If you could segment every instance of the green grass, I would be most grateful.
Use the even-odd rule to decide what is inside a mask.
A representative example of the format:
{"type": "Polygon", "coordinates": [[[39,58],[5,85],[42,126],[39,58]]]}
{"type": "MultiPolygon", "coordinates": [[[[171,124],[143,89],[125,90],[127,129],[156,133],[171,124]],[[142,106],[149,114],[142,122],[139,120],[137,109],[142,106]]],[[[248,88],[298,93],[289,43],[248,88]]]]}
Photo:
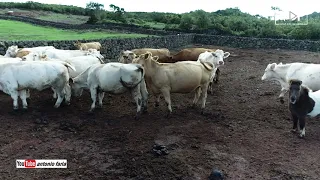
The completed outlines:
{"type": "Polygon", "coordinates": [[[149,35],[141,34],[124,34],[116,32],[100,30],[82,31],[77,31],[65,30],[48,27],[36,26],[22,22],[6,20],[0,20],[0,40],[4,41],[9,40],[75,40],[92,39],[115,38],[129,38],[146,37],[149,35]]]}
{"type": "Polygon", "coordinates": [[[65,23],[70,24],[81,24],[86,23],[89,18],[89,16],[85,16],[68,14],[64,14],[47,11],[26,10],[18,9],[10,9],[6,8],[4,9],[0,9],[0,14],[4,14],[11,10],[18,14],[19,15],[33,18],[37,19],[50,21],[55,22],[65,23]]]}
{"type": "Polygon", "coordinates": [[[163,29],[164,28],[166,24],[162,23],[148,22],[146,22],[145,25],[149,25],[149,26],[154,28],[163,29]]]}

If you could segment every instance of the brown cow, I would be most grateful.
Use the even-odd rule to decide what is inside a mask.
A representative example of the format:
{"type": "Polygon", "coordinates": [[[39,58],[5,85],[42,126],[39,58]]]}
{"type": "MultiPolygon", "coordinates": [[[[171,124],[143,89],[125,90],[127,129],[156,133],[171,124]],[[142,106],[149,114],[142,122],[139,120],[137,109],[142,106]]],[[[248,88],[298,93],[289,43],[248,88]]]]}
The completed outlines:
{"type": "Polygon", "coordinates": [[[213,68],[211,65],[205,62],[187,61],[180,62],[174,63],[160,63],[156,61],[157,56],[152,57],[152,55],[149,51],[148,53],[140,55],[139,57],[134,59],[133,62],[134,63],[142,64],[145,69],[145,78],[147,86],[157,99],[156,102],[158,106],[159,102],[159,97],[162,93],[168,106],[168,115],[170,115],[172,111],[171,106],[171,102],[170,93],[186,93],[195,92],[195,96],[193,101],[193,105],[196,105],[201,95],[202,104],[201,107],[203,113],[205,106],[207,95],[207,90],[213,68]]]}
{"type": "Polygon", "coordinates": [[[171,62],[170,57],[170,51],[168,49],[164,48],[158,49],[147,48],[144,48],[140,49],[135,49],[131,50],[134,54],[138,55],[138,56],[142,54],[147,54],[145,53],[149,52],[153,55],[151,56],[157,56],[160,58],[157,61],[161,63],[167,63],[171,62]]]}

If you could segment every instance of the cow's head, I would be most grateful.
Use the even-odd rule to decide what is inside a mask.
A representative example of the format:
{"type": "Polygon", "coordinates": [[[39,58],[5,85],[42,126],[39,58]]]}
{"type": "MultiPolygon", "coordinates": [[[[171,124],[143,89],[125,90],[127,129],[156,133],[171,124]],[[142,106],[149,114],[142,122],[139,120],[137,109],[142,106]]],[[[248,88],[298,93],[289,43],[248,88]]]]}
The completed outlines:
{"type": "Polygon", "coordinates": [[[78,49],[81,45],[81,42],[77,41],[74,43],[75,48],[76,46],[78,49]]]}
{"type": "Polygon", "coordinates": [[[213,61],[216,66],[224,65],[224,59],[228,57],[229,57],[230,53],[228,52],[224,52],[223,50],[217,49],[216,51],[212,52],[211,53],[214,59],[213,61]]]}
{"type": "Polygon", "coordinates": [[[128,50],[124,51],[122,50],[120,53],[118,60],[121,64],[122,63],[127,64],[132,63],[133,59],[139,57],[131,51],[128,50]]]}
{"type": "Polygon", "coordinates": [[[8,47],[8,48],[5,55],[7,57],[16,57],[16,55],[19,49],[18,46],[15,45],[13,46],[8,47]]]}
{"type": "Polygon", "coordinates": [[[146,66],[144,65],[154,62],[158,62],[156,61],[160,58],[157,56],[152,56],[152,53],[148,51],[147,53],[143,54],[142,54],[133,60],[132,63],[142,64],[140,65],[144,66],[146,66]]]}
{"type": "Polygon", "coordinates": [[[274,73],[275,75],[274,71],[277,65],[276,63],[270,63],[272,64],[268,64],[262,77],[261,80],[272,80],[270,79],[274,78],[274,73]]]}
{"type": "Polygon", "coordinates": [[[70,78],[69,81],[70,87],[71,85],[72,95],[76,97],[80,97],[82,95],[83,89],[82,85],[81,85],[80,81],[77,80],[77,78],[70,78]]]}

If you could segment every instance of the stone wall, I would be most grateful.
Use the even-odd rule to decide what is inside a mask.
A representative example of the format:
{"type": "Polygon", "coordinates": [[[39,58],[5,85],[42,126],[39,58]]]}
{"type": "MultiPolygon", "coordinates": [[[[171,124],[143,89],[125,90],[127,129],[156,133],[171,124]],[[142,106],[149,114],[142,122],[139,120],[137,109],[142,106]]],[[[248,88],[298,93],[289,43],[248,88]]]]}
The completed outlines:
{"type": "MultiPolygon", "coordinates": [[[[180,35],[173,35],[157,37],[132,38],[114,39],[101,39],[85,40],[81,40],[81,42],[97,41],[101,43],[102,47],[101,54],[107,59],[113,59],[117,58],[121,50],[128,50],[138,48],[142,48],[146,47],[151,48],[167,48],[169,49],[181,47],[192,43],[194,38],[194,34],[184,34],[180,35]]],[[[25,47],[48,46],[53,46],[58,49],[75,49],[73,44],[77,41],[5,41],[0,43],[0,54],[5,54],[5,52],[9,46],[16,45],[20,48],[25,47]]]]}
{"type": "MultiPolygon", "coordinates": [[[[113,60],[118,57],[120,51],[146,47],[151,48],[166,48],[170,49],[177,48],[188,45],[193,44],[201,44],[208,45],[225,46],[239,48],[257,48],[255,49],[264,48],[276,49],[278,48],[282,49],[295,50],[303,50],[319,52],[320,50],[320,41],[312,41],[294,40],[282,39],[260,38],[237,37],[235,36],[206,35],[192,34],[183,34],[179,35],[172,35],[157,37],[134,38],[118,39],[101,39],[85,40],[81,40],[81,42],[97,41],[101,43],[103,48],[100,53],[107,59],[113,60]]],[[[20,47],[53,46],[59,49],[75,49],[73,44],[77,41],[4,41],[0,43],[0,54],[4,54],[8,47],[12,45],[17,45],[20,47]]]]}
{"type": "Polygon", "coordinates": [[[281,39],[263,38],[255,38],[247,37],[231,36],[209,35],[197,35],[199,34],[195,35],[193,43],[198,44],[224,46],[239,48],[258,48],[256,49],[263,48],[275,49],[279,48],[281,49],[296,50],[302,50],[319,52],[320,50],[320,41],[300,40],[281,39]]]}

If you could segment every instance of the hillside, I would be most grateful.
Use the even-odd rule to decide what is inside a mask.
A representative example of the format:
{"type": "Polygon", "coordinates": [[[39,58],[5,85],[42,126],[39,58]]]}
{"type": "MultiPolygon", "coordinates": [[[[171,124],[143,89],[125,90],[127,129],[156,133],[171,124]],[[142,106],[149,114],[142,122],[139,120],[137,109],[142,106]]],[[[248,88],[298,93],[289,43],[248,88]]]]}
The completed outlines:
{"type": "Polygon", "coordinates": [[[90,24],[103,24],[111,22],[117,23],[124,26],[133,25],[137,25],[147,29],[157,29],[172,30],[186,32],[204,32],[212,34],[231,35],[251,37],[283,38],[296,39],[320,40],[320,18],[319,13],[315,12],[309,15],[309,20],[307,25],[299,25],[298,22],[283,22],[288,25],[275,25],[274,21],[270,18],[262,17],[258,15],[252,15],[242,12],[236,8],[230,8],[213,12],[206,12],[202,10],[197,10],[182,14],[167,13],[153,12],[149,13],[145,12],[127,12],[122,8],[115,5],[109,5],[114,11],[105,11],[102,4],[92,2],[87,4],[87,8],[83,8],[72,6],[45,4],[30,2],[25,3],[0,3],[0,12],[5,13],[9,10],[12,10],[19,15],[57,22],[61,22],[73,24],[89,23],[90,24]]]}
{"type": "Polygon", "coordinates": [[[132,33],[128,34],[111,31],[101,30],[92,30],[88,31],[82,30],[75,31],[69,30],[56,29],[56,28],[36,26],[21,22],[5,20],[0,20],[0,35],[0,41],[13,40],[74,40],[91,39],[114,38],[129,38],[144,37],[149,36],[144,34],[136,34],[132,33]]]}

